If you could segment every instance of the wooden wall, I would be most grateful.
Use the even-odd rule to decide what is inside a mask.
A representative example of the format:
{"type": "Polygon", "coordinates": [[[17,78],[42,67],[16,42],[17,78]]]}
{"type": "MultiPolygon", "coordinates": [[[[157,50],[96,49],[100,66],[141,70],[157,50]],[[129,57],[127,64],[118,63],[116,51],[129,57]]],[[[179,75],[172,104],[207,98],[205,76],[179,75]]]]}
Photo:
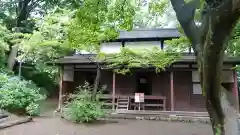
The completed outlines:
{"type": "MultiPolygon", "coordinates": [[[[193,90],[192,71],[173,71],[174,94],[174,97],[175,111],[206,111],[205,106],[204,99],[202,95],[200,94],[193,94],[193,90]]],[[[166,96],[167,100],[167,110],[171,111],[170,110],[171,105],[170,100],[170,72],[163,72],[156,74],[153,70],[152,72],[148,72],[147,75],[151,78],[152,88],[152,95],[166,96]]],[[[137,82],[136,78],[137,74],[137,72],[132,72],[131,75],[122,75],[116,74],[116,81],[115,79],[116,84],[115,86],[116,94],[130,95],[134,95],[136,88],[137,82]]],[[[74,82],[65,82],[63,83],[63,87],[64,91],[71,92],[73,92],[76,87],[84,84],[84,82],[89,76],[91,73],[94,77],[95,72],[83,71],[75,71],[74,76],[74,82]]],[[[111,94],[112,92],[113,73],[110,71],[102,71],[101,74],[101,82],[99,82],[103,85],[107,85],[107,88],[108,94],[111,94]]],[[[233,83],[224,83],[225,87],[231,91],[233,88],[233,83]]]]}

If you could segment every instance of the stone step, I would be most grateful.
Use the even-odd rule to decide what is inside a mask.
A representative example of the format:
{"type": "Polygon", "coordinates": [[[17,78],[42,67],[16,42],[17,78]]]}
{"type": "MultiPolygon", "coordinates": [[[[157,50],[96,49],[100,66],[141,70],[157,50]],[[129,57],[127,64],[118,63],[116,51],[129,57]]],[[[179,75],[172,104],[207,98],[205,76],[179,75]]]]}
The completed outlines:
{"type": "Polygon", "coordinates": [[[5,122],[9,120],[7,116],[6,118],[1,118],[0,120],[0,124],[5,122]]]}

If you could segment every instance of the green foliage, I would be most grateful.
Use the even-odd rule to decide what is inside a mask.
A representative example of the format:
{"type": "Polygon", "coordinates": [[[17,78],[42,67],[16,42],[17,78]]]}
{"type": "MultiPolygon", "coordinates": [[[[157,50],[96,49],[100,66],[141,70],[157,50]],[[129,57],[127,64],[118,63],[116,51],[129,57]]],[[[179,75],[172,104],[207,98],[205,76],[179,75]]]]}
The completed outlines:
{"type": "Polygon", "coordinates": [[[58,75],[59,77],[58,68],[55,66],[51,66],[47,65],[47,62],[50,62],[55,60],[66,55],[71,51],[68,47],[66,39],[67,39],[67,33],[68,23],[70,18],[69,16],[73,13],[69,11],[64,9],[57,9],[53,11],[47,16],[42,20],[37,21],[38,25],[37,26],[38,30],[33,32],[34,33],[25,35],[25,36],[28,37],[21,41],[20,48],[21,53],[18,58],[20,60],[32,65],[34,65],[34,69],[43,74],[48,73],[48,78],[51,78],[53,82],[58,82],[58,75]]]}
{"type": "Polygon", "coordinates": [[[118,1],[110,0],[83,0],[84,5],[79,8],[77,12],[76,17],[72,22],[69,29],[69,41],[72,48],[78,49],[82,49],[90,51],[98,51],[100,42],[106,40],[115,39],[118,35],[117,29],[125,29],[129,30],[132,29],[136,5],[134,4],[134,0],[116,0],[118,1]]]}
{"type": "Polygon", "coordinates": [[[35,104],[39,103],[37,102],[44,99],[46,97],[39,93],[39,89],[34,86],[30,81],[21,80],[17,77],[11,76],[9,76],[5,74],[1,74],[0,83],[1,81],[0,94],[0,108],[5,109],[11,112],[18,113],[20,113],[32,115],[37,115],[37,110],[36,112],[38,106],[35,104]]]}
{"type": "MultiPolygon", "coordinates": [[[[133,0],[94,0],[84,0],[82,5],[77,12],[76,17],[72,22],[69,29],[69,33],[68,37],[70,45],[73,48],[81,50],[86,50],[92,52],[99,52],[99,47],[101,41],[107,41],[111,39],[115,39],[118,35],[118,30],[121,29],[131,30],[134,25],[136,14],[140,9],[141,2],[133,0]]],[[[100,53],[99,58],[100,60],[108,63],[108,68],[115,68],[116,72],[124,74],[130,71],[130,68],[140,67],[147,68],[151,67],[155,67],[157,72],[163,70],[172,63],[179,57],[179,53],[173,49],[169,47],[169,49],[165,51],[160,50],[159,48],[155,48],[148,50],[132,50],[127,48],[123,48],[120,53],[114,54],[104,54],[100,53]]],[[[153,0],[149,4],[149,12],[153,15],[162,15],[164,11],[169,5],[168,1],[161,2],[153,0]]]]}
{"type": "Polygon", "coordinates": [[[182,36],[182,37],[176,39],[168,40],[166,42],[168,49],[170,49],[176,52],[182,52],[189,49],[190,46],[191,48],[191,44],[189,40],[186,36],[182,36]]]}
{"type": "Polygon", "coordinates": [[[216,132],[215,135],[221,135],[221,125],[219,123],[215,128],[216,132]]]}
{"type": "Polygon", "coordinates": [[[10,50],[9,49],[8,40],[10,32],[9,32],[5,26],[1,25],[1,22],[0,24],[0,67],[2,68],[4,64],[6,57],[6,53],[5,55],[6,51],[10,50]]]}
{"type": "Polygon", "coordinates": [[[226,50],[229,55],[238,56],[240,55],[240,23],[238,22],[234,29],[232,33],[232,35],[229,42],[227,44],[228,47],[227,50],[226,50]]]}
{"type": "Polygon", "coordinates": [[[38,116],[40,113],[40,108],[39,104],[34,103],[30,103],[26,108],[26,111],[28,115],[33,116],[38,116]]]}
{"type": "Polygon", "coordinates": [[[36,18],[40,18],[44,16],[57,7],[66,8],[67,8],[72,10],[77,8],[82,5],[82,0],[5,0],[0,2],[0,21],[1,21],[5,24],[6,24],[8,29],[11,30],[17,26],[17,20],[21,20],[20,25],[18,23],[18,28],[20,28],[20,31],[25,33],[29,33],[33,31],[35,29],[34,24],[35,26],[35,20],[36,18]]]}
{"type": "Polygon", "coordinates": [[[149,8],[151,13],[160,14],[158,15],[163,15],[169,6],[170,2],[169,4],[169,1],[164,0],[158,1],[160,0],[152,0],[149,4],[149,8]]]}
{"type": "MultiPolygon", "coordinates": [[[[33,81],[36,85],[36,86],[40,88],[40,93],[44,94],[48,97],[56,96],[58,92],[57,93],[58,87],[58,81],[57,83],[58,77],[54,78],[49,77],[56,74],[56,76],[58,72],[56,73],[51,73],[43,71],[38,72],[40,71],[38,70],[46,70],[45,68],[37,69],[34,68],[36,67],[30,67],[32,66],[27,67],[23,66],[22,69],[21,74],[25,79],[33,81]]],[[[56,69],[54,70],[50,70],[53,71],[58,70],[56,69]]],[[[50,67],[49,65],[47,68],[50,67]]]]}
{"type": "Polygon", "coordinates": [[[123,74],[130,72],[130,68],[145,68],[154,67],[156,70],[156,72],[159,72],[163,70],[174,62],[180,57],[179,53],[173,52],[171,49],[163,51],[158,47],[154,47],[150,49],[144,49],[134,50],[126,47],[121,49],[120,53],[110,54],[108,54],[100,53],[98,58],[103,61],[108,63],[107,67],[115,69],[115,72],[123,74]]]}
{"type": "MultiPolygon", "coordinates": [[[[98,99],[94,101],[91,99],[93,88],[93,86],[91,86],[87,83],[84,84],[86,85],[80,86],[78,87],[76,93],[71,95],[70,96],[69,103],[68,101],[66,105],[64,108],[64,112],[63,116],[67,119],[75,122],[82,123],[88,123],[93,122],[100,118],[105,116],[105,113],[102,108],[103,104],[99,101],[99,98],[96,98],[98,99]]],[[[99,97],[99,93],[98,92],[97,97],[99,97]]]]}

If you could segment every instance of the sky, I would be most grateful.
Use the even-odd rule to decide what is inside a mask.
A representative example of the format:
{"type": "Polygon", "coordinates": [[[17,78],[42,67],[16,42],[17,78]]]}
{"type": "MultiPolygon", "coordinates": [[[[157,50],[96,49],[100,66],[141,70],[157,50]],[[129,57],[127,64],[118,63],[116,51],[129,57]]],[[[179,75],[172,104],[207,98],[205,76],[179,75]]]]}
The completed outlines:
{"type": "MultiPolygon", "coordinates": [[[[163,28],[176,28],[177,24],[175,12],[172,7],[171,5],[171,3],[165,12],[161,17],[159,16],[155,18],[149,23],[148,22],[149,27],[154,26],[152,27],[163,28]]],[[[151,2],[151,0],[142,0],[143,4],[144,3],[141,8],[140,16],[147,16],[149,13],[148,9],[149,7],[149,2],[151,2]]],[[[142,21],[145,22],[147,21],[146,17],[145,20],[142,21]]]]}

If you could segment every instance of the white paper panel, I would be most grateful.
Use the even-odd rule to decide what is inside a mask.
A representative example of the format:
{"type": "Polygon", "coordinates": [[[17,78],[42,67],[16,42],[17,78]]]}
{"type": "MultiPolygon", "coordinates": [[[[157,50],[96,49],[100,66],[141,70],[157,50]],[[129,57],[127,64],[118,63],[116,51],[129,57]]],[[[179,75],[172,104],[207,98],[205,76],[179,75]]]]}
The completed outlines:
{"type": "Polygon", "coordinates": [[[122,42],[104,42],[106,43],[102,43],[100,49],[101,52],[106,53],[119,53],[122,46],[122,42]]]}
{"type": "Polygon", "coordinates": [[[160,49],[161,45],[161,42],[159,41],[144,41],[140,42],[125,42],[125,47],[127,47],[131,49],[152,49],[154,47],[159,47],[160,49]]]}
{"type": "Polygon", "coordinates": [[[199,84],[193,84],[193,94],[202,94],[201,85],[199,84]]]}
{"type": "Polygon", "coordinates": [[[192,82],[200,82],[198,71],[192,71],[192,82]]]}
{"type": "Polygon", "coordinates": [[[69,66],[64,66],[63,77],[63,81],[68,81],[73,82],[74,80],[74,66],[72,65],[67,65],[69,66]]]}

